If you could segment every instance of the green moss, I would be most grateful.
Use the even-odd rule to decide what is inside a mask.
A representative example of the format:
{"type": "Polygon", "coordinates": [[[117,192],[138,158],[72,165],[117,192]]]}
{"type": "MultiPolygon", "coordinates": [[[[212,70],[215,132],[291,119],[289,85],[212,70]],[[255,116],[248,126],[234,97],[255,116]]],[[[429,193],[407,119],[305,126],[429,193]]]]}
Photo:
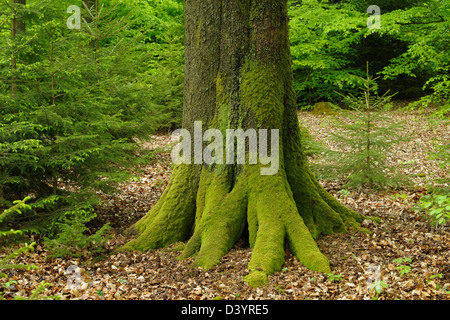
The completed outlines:
{"type": "Polygon", "coordinates": [[[212,178],[212,174],[205,168],[202,168],[202,169],[200,177],[199,187],[197,193],[196,203],[196,207],[195,226],[199,226],[202,215],[204,211],[206,200],[206,193],[211,183],[212,178]]]}
{"type": "Polygon", "coordinates": [[[299,136],[295,140],[291,135],[284,138],[290,142],[285,142],[287,147],[286,154],[286,170],[288,177],[289,184],[291,188],[296,205],[303,219],[314,239],[316,239],[321,235],[326,235],[336,233],[345,233],[348,227],[357,227],[362,220],[361,216],[357,213],[341,204],[338,200],[329,194],[318,181],[310,169],[301,151],[301,141],[299,136]],[[300,152],[300,156],[294,156],[300,152]]]}
{"type": "Polygon", "coordinates": [[[291,213],[289,216],[285,217],[286,220],[287,236],[288,245],[291,251],[299,260],[304,266],[313,271],[326,272],[330,272],[330,268],[328,260],[319,250],[313,237],[304,223],[300,216],[291,213]]]}
{"type": "MultiPolygon", "coordinates": [[[[201,246],[195,263],[207,270],[218,263],[224,254],[225,254],[233,247],[241,232],[245,221],[247,200],[245,185],[237,183],[229,194],[227,194],[214,206],[209,210],[205,212],[201,222],[201,246]]],[[[211,189],[216,185],[213,181],[211,189]]],[[[217,177],[218,180],[226,179],[217,177]]]]}
{"type": "Polygon", "coordinates": [[[338,113],[335,110],[337,107],[331,103],[327,102],[320,102],[315,104],[313,109],[311,113],[314,115],[334,115],[338,113]]]}
{"type": "Polygon", "coordinates": [[[379,217],[369,216],[364,216],[363,219],[371,220],[372,221],[376,223],[379,223],[383,220],[379,217]]]}
{"type": "Polygon", "coordinates": [[[289,181],[295,202],[300,214],[314,239],[316,239],[321,235],[326,235],[338,232],[346,232],[345,224],[341,215],[332,207],[328,201],[328,194],[320,184],[316,183],[316,178],[309,174],[309,169],[305,162],[297,163],[293,162],[292,167],[288,167],[289,171],[289,181]]]}
{"type": "Polygon", "coordinates": [[[202,22],[202,18],[200,17],[197,27],[196,34],[196,45],[198,49],[200,46],[201,34],[202,22]]]}
{"type": "Polygon", "coordinates": [[[255,176],[253,182],[251,182],[252,189],[250,194],[251,202],[255,207],[256,218],[258,222],[258,229],[254,243],[254,247],[251,259],[248,268],[252,270],[260,269],[269,274],[274,272],[280,270],[285,261],[284,250],[285,228],[282,219],[283,212],[288,204],[282,202],[286,200],[285,193],[282,187],[278,185],[279,177],[271,176],[255,176]]]}
{"type": "Polygon", "coordinates": [[[325,272],[330,270],[327,258],[321,253],[308,229],[299,214],[291,193],[286,182],[286,177],[282,172],[273,176],[262,176],[255,173],[249,175],[249,185],[252,187],[249,195],[249,211],[256,214],[257,223],[253,221],[253,228],[257,224],[258,230],[249,231],[251,237],[256,232],[256,239],[250,241],[254,243],[254,247],[251,260],[248,266],[250,270],[260,270],[268,274],[279,271],[284,263],[285,258],[284,255],[285,239],[287,239],[289,246],[300,261],[308,268],[313,270],[325,272]]]}
{"type": "Polygon", "coordinates": [[[153,209],[133,227],[139,237],[127,243],[123,248],[125,250],[145,250],[165,247],[172,243],[180,241],[185,241],[191,232],[195,216],[195,201],[198,185],[198,179],[194,166],[184,165],[179,165],[174,168],[173,177],[157,205],[153,209]]]}
{"type": "Polygon", "coordinates": [[[222,75],[219,71],[218,73],[215,80],[216,90],[216,100],[218,104],[222,104],[224,100],[225,96],[225,91],[224,80],[222,75]]]}
{"type": "Polygon", "coordinates": [[[319,183],[309,168],[306,168],[308,174],[315,185],[318,191],[318,193],[321,197],[330,207],[333,210],[339,214],[346,225],[350,227],[358,227],[363,220],[362,216],[356,212],[348,208],[341,203],[334,197],[327,192],[319,183]]]}
{"type": "MultiPolygon", "coordinates": [[[[254,29],[259,26],[280,28],[263,37],[260,32],[251,32],[249,52],[220,63],[220,67],[230,74],[218,72],[214,80],[215,86],[215,111],[213,104],[214,97],[197,100],[208,106],[207,123],[203,120],[205,127],[218,128],[224,133],[225,129],[238,127],[280,130],[280,169],[277,175],[263,177],[260,173],[261,165],[231,166],[227,165],[201,166],[175,166],[171,180],[162,197],[150,212],[133,227],[139,237],[125,246],[126,248],[144,250],[166,246],[173,242],[189,240],[186,244],[180,258],[195,256],[195,265],[208,269],[219,263],[221,259],[234,245],[247,221],[249,232],[249,241],[253,251],[248,267],[251,272],[245,279],[251,286],[257,287],[266,284],[268,275],[280,270],[285,262],[285,250],[286,244],[296,257],[309,269],[322,272],[331,272],[328,260],[320,251],[315,241],[319,235],[346,231],[346,226],[356,226],[359,218],[357,214],[343,206],[323,189],[309,170],[305,161],[302,149],[295,106],[295,93],[293,88],[288,46],[279,52],[285,26],[276,14],[280,10],[273,10],[267,17],[273,21],[273,26],[265,25],[260,13],[282,5],[285,11],[286,2],[273,4],[272,8],[261,2],[249,1],[240,1],[241,10],[250,16],[249,22],[254,29]],[[240,59],[245,62],[240,71],[240,79],[233,78],[235,70],[229,71],[229,65],[240,65],[240,59]]],[[[194,26],[194,46],[200,47],[207,23],[199,18],[194,26]]],[[[229,52],[237,52],[231,45],[234,35],[228,33],[231,29],[225,31],[225,37],[232,37],[223,43],[230,46],[229,52]]],[[[198,111],[192,106],[191,114],[198,111]]]]}
{"type": "Polygon", "coordinates": [[[248,275],[244,277],[244,281],[250,285],[251,287],[256,288],[261,287],[267,283],[268,279],[267,280],[267,275],[265,272],[261,271],[253,271],[248,275]]]}
{"type": "Polygon", "coordinates": [[[371,231],[366,228],[362,227],[358,227],[357,230],[362,233],[370,235],[373,234],[371,231]]]}
{"type": "Polygon", "coordinates": [[[183,242],[178,242],[176,243],[164,250],[164,251],[169,252],[181,252],[183,251],[185,247],[185,243],[183,242]]]}
{"type": "Polygon", "coordinates": [[[247,202],[245,184],[236,184],[231,192],[230,191],[232,184],[230,166],[227,172],[212,172],[203,167],[201,182],[199,188],[205,199],[203,209],[201,215],[197,214],[197,224],[194,234],[188,242],[181,258],[186,258],[193,255],[198,252],[196,257],[195,264],[207,270],[220,262],[221,257],[229,251],[237,240],[241,232],[245,219],[247,202]]]}
{"type": "Polygon", "coordinates": [[[281,129],[284,110],[283,98],[284,96],[284,84],[278,71],[278,67],[274,64],[266,64],[256,61],[249,60],[245,64],[241,72],[241,86],[240,91],[242,112],[245,114],[245,109],[251,110],[255,116],[257,123],[260,128],[273,129],[281,129]]]}
{"type": "MultiPolygon", "coordinates": [[[[250,241],[253,251],[248,267],[252,272],[246,279],[253,286],[259,286],[267,282],[267,276],[281,269],[285,261],[284,251],[286,242],[296,257],[309,269],[322,272],[330,272],[328,260],[320,251],[307,227],[299,214],[284,171],[272,176],[261,176],[259,165],[247,165],[239,176],[232,189],[231,173],[217,173],[203,166],[199,179],[198,186],[194,191],[197,208],[195,231],[184,248],[181,258],[186,258],[195,255],[195,265],[207,270],[218,264],[223,256],[232,248],[242,231],[247,216],[250,241]]],[[[128,244],[130,248],[143,250],[166,245],[170,242],[183,241],[177,236],[180,232],[176,211],[168,209],[174,206],[165,207],[175,198],[179,207],[183,202],[171,193],[177,190],[190,190],[187,172],[177,168],[176,172],[182,177],[186,185],[181,189],[181,180],[175,176],[169,187],[174,189],[165,196],[165,202],[153,216],[143,220],[152,222],[135,241],[128,244]]]]}
{"type": "Polygon", "coordinates": [[[197,229],[196,231],[191,237],[185,246],[184,250],[178,258],[179,260],[183,260],[193,256],[199,251],[201,244],[201,230],[197,229]]]}
{"type": "Polygon", "coordinates": [[[242,0],[244,1],[239,1],[238,3],[240,7],[240,9],[244,16],[250,17],[251,1],[252,0],[242,0]]]}
{"type": "Polygon", "coordinates": [[[259,227],[257,216],[257,211],[256,198],[254,197],[249,197],[249,200],[247,212],[247,219],[249,238],[249,244],[250,248],[254,248],[256,242],[256,238],[258,233],[259,227]]]}

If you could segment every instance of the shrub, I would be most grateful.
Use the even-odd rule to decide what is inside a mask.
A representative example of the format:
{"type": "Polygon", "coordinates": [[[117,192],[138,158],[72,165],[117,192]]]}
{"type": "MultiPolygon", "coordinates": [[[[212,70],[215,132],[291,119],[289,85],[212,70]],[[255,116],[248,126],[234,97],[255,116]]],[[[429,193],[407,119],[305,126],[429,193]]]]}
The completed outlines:
{"type": "Polygon", "coordinates": [[[440,226],[444,226],[450,222],[450,196],[447,194],[442,194],[434,193],[423,196],[419,201],[415,211],[419,212],[424,213],[426,217],[430,220],[432,226],[437,228],[440,226]]]}
{"type": "MultiPolygon", "coordinates": [[[[450,181],[448,173],[446,176],[436,181],[437,186],[431,187],[430,193],[420,198],[420,199],[415,208],[415,212],[423,213],[430,222],[433,227],[438,228],[444,226],[450,222],[450,202],[449,187],[450,181]]],[[[439,161],[440,163],[440,167],[445,170],[450,170],[450,143],[440,142],[435,145],[434,152],[431,153],[431,157],[439,161]]]]}
{"type": "Polygon", "coordinates": [[[52,239],[46,238],[45,241],[46,248],[50,250],[51,254],[47,256],[50,258],[61,257],[79,257],[81,256],[86,257],[100,253],[105,251],[104,245],[111,237],[109,234],[110,228],[108,224],[105,225],[93,234],[87,235],[88,230],[84,221],[77,217],[74,221],[67,222],[61,225],[61,231],[56,238],[52,239]]]}
{"type": "MultiPolygon", "coordinates": [[[[25,203],[31,198],[27,197],[23,200],[20,200],[14,201],[14,205],[11,207],[4,210],[0,215],[0,226],[9,218],[14,215],[21,214],[23,209],[27,210],[31,208],[30,206],[25,203]]],[[[0,229],[0,241],[2,237],[7,237],[13,235],[22,234],[22,230],[16,230],[10,229],[12,230],[2,231],[0,229]]]]}
{"type": "Polygon", "coordinates": [[[405,177],[396,173],[392,167],[388,166],[386,159],[393,147],[406,140],[401,135],[401,124],[395,122],[385,114],[390,107],[390,100],[392,96],[388,96],[387,93],[380,97],[372,94],[372,85],[375,80],[370,77],[367,69],[367,78],[360,80],[364,82],[363,95],[359,96],[350,95],[344,96],[343,102],[351,111],[341,110],[340,117],[334,117],[337,128],[330,138],[340,147],[338,151],[331,150],[327,152],[327,165],[323,165],[322,172],[326,172],[328,178],[343,177],[347,180],[344,188],[355,188],[365,185],[371,188],[397,187],[407,182],[405,177]]]}
{"type": "MultiPolygon", "coordinates": [[[[179,95],[179,69],[169,72],[171,81],[158,81],[163,77],[169,58],[180,59],[179,39],[162,39],[162,21],[148,21],[143,25],[136,20],[139,16],[133,5],[146,7],[145,15],[156,9],[140,1],[128,5],[116,0],[102,0],[99,12],[90,12],[91,20],[82,24],[81,30],[69,30],[66,25],[66,8],[73,3],[69,0],[47,1],[28,2],[26,7],[17,6],[16,17],[26,22],[26,29],[13,37],[10,33],[10,20],[14,13],[6,2],[0,4],[0,10],[5,14],[0,23],[0,73],[5,80],[0,83],[0,209],[11,206],[14,200],[29,196],[29,209],[24,215],[11,217],[7,222],[16,224],[24,232],[40,232],[49,237],[57,233],[61,223],[73,221],[74,216],[79,215],[86,221],[95,217],[95,208],[99,203],[98,192],[110,192],[120,183],[131,177],[137,166],[147,160],[147,153],[140,148],[139,141],[145,141],[159,127],[172,125],[180,116],[175,101],[179,95]],[[168,53],[167,42],[172,41],[173,51],[168,53]],[[15,57],[16,67],[11,69],[11,57],[15,57]],[[155,34],[156,26],[161,30],[155,34]],[[163,50],[168,57],[162,57],[163,50]]],[[[166,15],[170,8],[160,8],[166,15]]],[[[181,6],[171,2],[171,6],[181,6]]]]}

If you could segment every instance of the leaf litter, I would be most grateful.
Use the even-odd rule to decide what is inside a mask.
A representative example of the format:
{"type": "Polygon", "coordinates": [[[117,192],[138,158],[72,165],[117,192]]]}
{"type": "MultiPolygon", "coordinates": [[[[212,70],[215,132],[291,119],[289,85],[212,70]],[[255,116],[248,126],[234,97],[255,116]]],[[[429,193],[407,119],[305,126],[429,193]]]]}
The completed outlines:
{"type": "MultiPolygon", "coordinates": [[[[119,193],[104,196],[103,206],[99,209],[96,223],[100,226],[107,222],[113,227],[114,235],[107,245],[104,257],[60,258],[46,259],[49,253],[43,244],[38,243],[33,252],[28,252],[14,259],[14,263],[38,265],[38,270],[6,270],[8,278],[0,278],[1,283],[11,282],[8,288],[3,288],[3,298],[27,297],[44,281],[50,284],[41,295],[48,296],[58,296],[64,300],[173,300],[177,299],[200,300],[224,299],[229,300],[289,300],[293,299],[346,300],[390,299],[450,300],[450,229],[448,225],[437,230],[411,208],[426,191],[427,184],[447,174],[436,162],[428,156],[436,139],[450,141],[449,124],[430,125],[427,116],[416,112],[392,113],[400,121],[406,120],[406,133],[414,138],[401,146],[390,160],[393,164],[407,162],[415,164],[407,168],[409,174],[415,174],[413,188],[392,192],[381,192],[361,189],[341,192],[343,181],[320,181],[328,191],[346,205],[368,217],[380,218],[380,223],[367,218],[362,224],[364,231],[350,229],[348,233],[320,237],[317,242],[320,249],[329,259],[332,271],[331,275],[307,270],[288,250],[282,270],[269,276],[269,283],[260,288],[252,288],[242,280],[248,273],[247,266],[252,252],[244,240],[240,240],[230,252],[223,257],[221,263],[207,271],[192,267],[193,259],[179,260],[180,244],[173,244],[167,248],[145,252],[120,252],[114,251],[129,240],[121,234],[123,230],[141,218],[157,202],[169,180],[172,168],[168,151],[171,141],[170,135],[164,134],[155,135],[144,147],[157,151],[152,162],[142,168],[140,179],[121,185],[119,193]],[[400,191],[403,197],[392,196],[400,191]]],[[[330,131],[325,116],[314,116],[306,112],[299,112],[300,121],[306,125],[314,138],[326,143],[330,131]]],[[[2,248],[1,257],[14,251],[17,247],[2,248]]]]}

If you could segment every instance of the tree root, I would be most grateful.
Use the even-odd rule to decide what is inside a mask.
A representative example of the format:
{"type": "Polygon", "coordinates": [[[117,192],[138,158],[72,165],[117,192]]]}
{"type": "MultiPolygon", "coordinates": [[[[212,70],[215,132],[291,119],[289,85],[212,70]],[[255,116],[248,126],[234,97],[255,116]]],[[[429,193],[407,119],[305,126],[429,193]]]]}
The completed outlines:
{"type": "Polygon", "coordinates": [[[267,280],[267,276],[281,269],[285,261],[285,248],[288,247],[304,266],[311,270],[321,272],[331,272],[328,260],[320,251],[314,240],[318,233],[345,232],[344,220],[351,220],[350,224],[356,223],[357,214],[346,208],[325,191],[321,191],[317,185],[311,182],[310,193],[303,193],[304,199],[295,201],[287,178],[283,170],[272,176],[260,175],[259,165],[247,165],[233,184],[232,173],[227,168],[213,172],[204,166],[200,174],[188,169],[194,166],[177,166],[171,181],[157,205],[132,228],[139,236],[125,245],[124,249],[146,250],[160,248],[172,243],[189,239],[180,257],[184,259],[195,256],[194,264],[207,270],[219,263],[221,259],[234,245],[241,235],[247,222],[250,246],[253,250],[248,267],[250,273],[245,279],[251,286],[259,286],[267,280]],[[302,216],[306,216],[311,225],[306,225],[302,216]]]}
{"type": "Polygon", "coordinates": [[[199,183],[198,174],[196,173],[197,167],[193,166],[176,166],[173,171],[171,180],[156,205],[140,220],[125,232],[127,235],[138,235],[138,238],[130,241],[121,249],[126,250],[145,250],[165,247],[174,242],[184,241],[191,233],[195,217],[196,203],[195,198],[199,183]]]}

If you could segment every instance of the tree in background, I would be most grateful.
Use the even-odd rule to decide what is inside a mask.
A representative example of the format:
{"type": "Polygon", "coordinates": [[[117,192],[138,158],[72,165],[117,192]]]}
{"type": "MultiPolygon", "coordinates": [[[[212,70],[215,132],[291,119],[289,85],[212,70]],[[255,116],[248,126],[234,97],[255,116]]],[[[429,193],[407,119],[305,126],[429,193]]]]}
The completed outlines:
{"type": "Polygon", "coordinates": [[[338,102],[338,97],[333,90],[355,93],[354,89],[361,85],[359,76],[364,76],[364,72],[358,63],[359,55],[357,48],[365,32],[366,22],[364,12],[357,12],[353,8],[334,6],[316,1],[292,1],[289,9],[290,23],[290,40],[293,59],[294,83],[299,106],[309,105],[322,101],[338,102]]]}
{"type": "Polygon", "coordinates": [[[426,106],[434,102],[441,108],[437,113],[443,116],[450,111],[449,99],[450,95],[450,56],[448,48],[450,41],[450,35],[448,31],[450,27],[450,5],[447,1],[433,0],[431,1],[417,1],[421,4],[402,10],[396,10],[383,15],[384,28],[373,31],[384,37],[392,37],[408,44],[407,49],[402,53],[390,60],[390,64],[383,69],[380,73],[385,80],[399,80],[405,77],[423,79],[420,83],[422,92],[419,102],[426,106]]]}
{"type": "Polygon", "coordinates": [[[354,94],[362,84],[358,78],[365,75],[365,62],[369,61],[373,75],[382,76],[377,82],[378,89],[382,92],[389,90],[397,94],[395,99],[415,100],[427,95],[423,102],[435,102],[445,106],[448,99],[448,68],[449,57],[447,46],[450,41],[448,32],[450,13],[449,3],[440,0],[426,1],[415,0],[395,1],[386,0],[375,3],[381,9],[381,28],[367,28],[367,8],[374,3],[370,1],[356,1],[352,0],[328,1],[308,0],[308,1],[290,1],[291,48],[292,46],[294,76],[299,106],[310,105],[320,101],[328,101],[337,103],[340,99],[333,91],[354,94]]]}

